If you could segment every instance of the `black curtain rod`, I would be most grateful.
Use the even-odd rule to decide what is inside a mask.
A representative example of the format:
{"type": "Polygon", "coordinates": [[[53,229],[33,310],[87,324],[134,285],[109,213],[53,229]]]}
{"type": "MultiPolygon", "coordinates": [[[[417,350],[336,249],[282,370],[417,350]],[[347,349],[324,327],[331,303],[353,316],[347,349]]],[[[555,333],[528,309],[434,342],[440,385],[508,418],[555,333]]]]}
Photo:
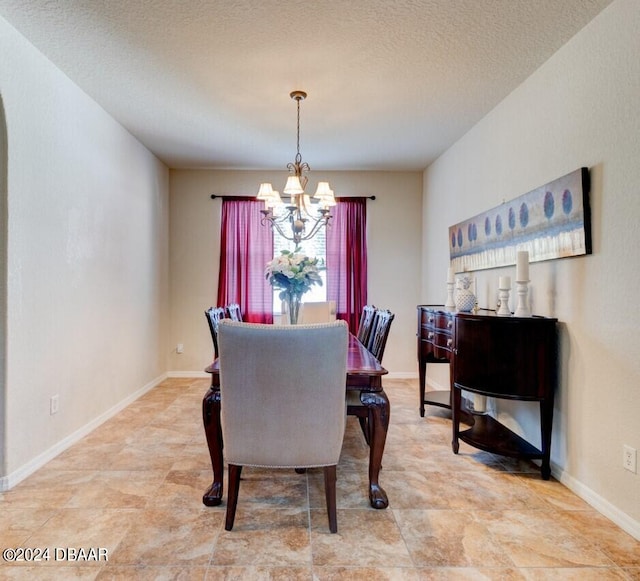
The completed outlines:
{"type": "MultiPolygon", "coordinates": [[[[210,198],[214,200],[214,199],[228,197],[237,197],[235,196],[228,196],[217,194],[211,194],[210,198]]],[[[363,196],[367,199],[374,200],[376,200],[376,195],[371,195],[373,196],[363,196]]],[[[358,197],[362,197],[360,196],[355,196],[358,197]]],[[[246,196],[249,197],[251,196],[246,196]]]]}

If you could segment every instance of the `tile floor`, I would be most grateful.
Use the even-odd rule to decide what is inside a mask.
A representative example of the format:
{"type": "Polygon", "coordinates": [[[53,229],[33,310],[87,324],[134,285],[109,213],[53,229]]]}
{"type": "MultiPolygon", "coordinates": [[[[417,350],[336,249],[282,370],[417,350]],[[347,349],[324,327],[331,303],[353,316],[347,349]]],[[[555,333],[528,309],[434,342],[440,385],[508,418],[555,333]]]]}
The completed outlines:
{"type": "Polygon", "coordinates": [[[186,579],[281,579],[285,580],[382,579],[415,580],[428,579],[640,579],[640,544],[556,481],[542,481],[535,467],[484,453],[463,444],[457,457],[450,450],[450,423],[445,412],[431,407],[426,418],[418,417],[416,381],[387,380],[384,384],[392,403],[391,424],[380,479],[390,498],[390,508],[380,511],[369,508],[367,497],[367,449],[355,418],[349,418],[343,454],[338,470],[338,535],[328,533],[321,469],[300,476],[294,472],[244,470],[234,531],[223,531],[224,507],[206,508],[200,500],[212,477],[200,417],[201,399],[207,388],[207,380],[168,379],[10,491],[0,494],[0,547],[50,548],[49,561],[12,565],[0,561],[0,579],[186,579]],[[109,560],[77,562],[55,548],[106,548],[109,560]]]}

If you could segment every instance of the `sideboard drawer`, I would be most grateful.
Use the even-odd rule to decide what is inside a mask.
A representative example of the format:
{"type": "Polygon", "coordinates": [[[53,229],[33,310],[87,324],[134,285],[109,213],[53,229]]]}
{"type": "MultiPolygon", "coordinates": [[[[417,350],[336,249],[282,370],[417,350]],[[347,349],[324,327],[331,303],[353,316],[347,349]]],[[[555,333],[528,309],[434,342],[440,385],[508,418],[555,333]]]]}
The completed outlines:
{"type": "Polygon", "coordinates": [[[453,327],[453,317],[448,313],[426,309],[421,310],[421,325],[426,328],[430,329],[434,329],[452,331],[453,327]]]}

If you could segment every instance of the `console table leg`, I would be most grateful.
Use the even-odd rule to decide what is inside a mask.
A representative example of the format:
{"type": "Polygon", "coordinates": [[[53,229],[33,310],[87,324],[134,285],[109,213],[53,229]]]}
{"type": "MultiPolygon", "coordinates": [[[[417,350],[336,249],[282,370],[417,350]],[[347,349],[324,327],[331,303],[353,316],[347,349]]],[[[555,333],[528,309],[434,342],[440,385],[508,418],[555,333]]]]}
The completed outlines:
{"type": "Polygon", "coordinates": [[[423,358],[419,358],[419,389],[420,403],[419,407],[420,417],[424,417],[425,413],[425,403],[424,405],[425,397],[426,371],[426,362],[423,358]]]}
{"type": "Polygon", "coordinates": [[[553,400],[549,398],[540,401],[541,433],[541,448],[542,452],[541,475],[544,480],[549,480],[551,474],[550,463],[550,453],[553,413],[553,400]]]}
{"type": "Polygon", "coordinates": [[[210,487],[203,495],[203,503],[207,506],[217,506],[221,504],[223,493],[223,448],[220,418],[220,392],[216,389],[210,388],[203,398],[202,410],[203,412],[203,423],[213,471],[213,481],[210,487]]]}
{"type": "Polygon", "coordinates": [[[451,388],[451,399],[452,421],[452,449],[454,454],[458,454],[459,450],[459,439],[458,441],[461,407],[461,390],[452,385],[451,388]]]}

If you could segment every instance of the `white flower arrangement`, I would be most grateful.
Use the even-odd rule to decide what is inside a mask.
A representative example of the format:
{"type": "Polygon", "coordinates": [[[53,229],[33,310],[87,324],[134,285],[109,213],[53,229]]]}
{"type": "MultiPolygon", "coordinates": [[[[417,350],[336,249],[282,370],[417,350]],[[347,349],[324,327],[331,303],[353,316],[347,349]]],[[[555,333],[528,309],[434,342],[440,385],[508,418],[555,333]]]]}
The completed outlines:
{"type": "Polygon", "coordinates": [[[299,247],[293,252],[285,250],[266,265],[265,276],[273,287],[281,290],[279,298],[286,301],[288,295],[301,295],[308,291],[313,284],[323,285],[319,272],[324,269],[323,261],[317,258],[311,258],[298,252],[299,247]]]}

